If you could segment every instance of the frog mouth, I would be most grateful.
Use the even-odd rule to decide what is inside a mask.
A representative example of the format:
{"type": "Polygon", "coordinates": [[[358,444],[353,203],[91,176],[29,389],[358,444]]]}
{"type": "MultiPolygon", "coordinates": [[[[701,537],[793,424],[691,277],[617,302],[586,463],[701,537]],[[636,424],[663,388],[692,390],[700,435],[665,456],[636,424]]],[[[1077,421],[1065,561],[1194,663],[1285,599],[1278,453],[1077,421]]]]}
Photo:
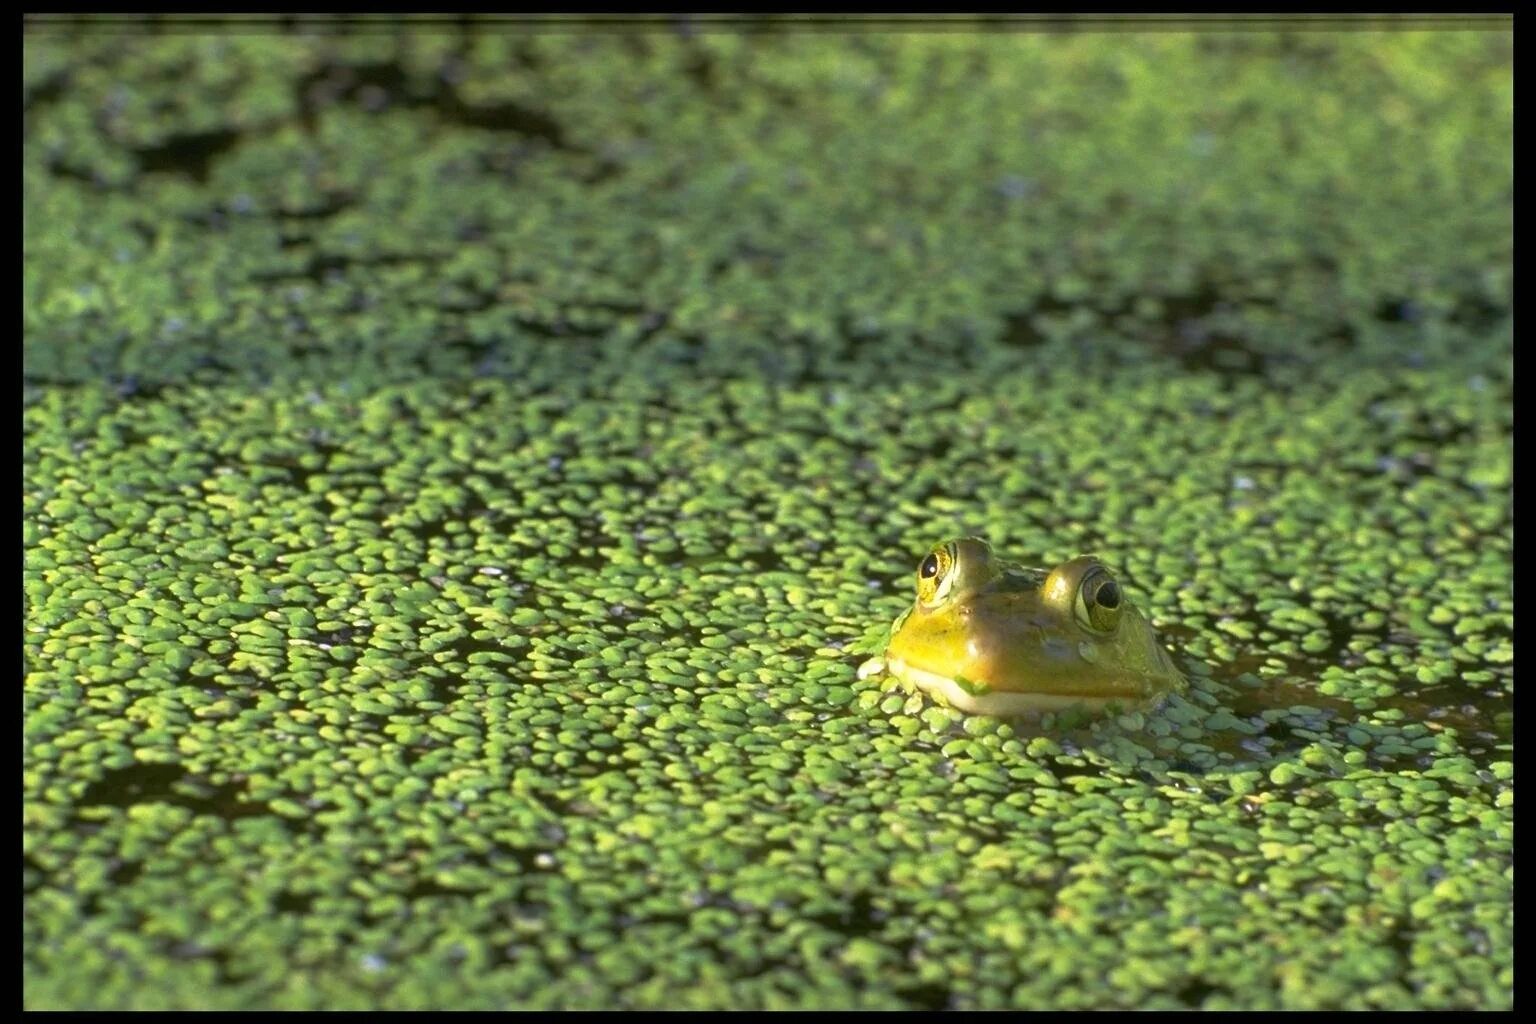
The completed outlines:
{"type": "Polygon", "coordinates": [[[999,690],[986,685],[942,675],[912,666],[900,659],[887,659],[887,670],[898,678],[911,683],[930,695],[957,709],[970,713],[1006,717],[1028,715],[1077,707],[1092,711],[1105,710],[1114,705],[1128,710],[1143,704],[1145,697],[1140,694],[1114,693],[1098,695],[999,690]]]}

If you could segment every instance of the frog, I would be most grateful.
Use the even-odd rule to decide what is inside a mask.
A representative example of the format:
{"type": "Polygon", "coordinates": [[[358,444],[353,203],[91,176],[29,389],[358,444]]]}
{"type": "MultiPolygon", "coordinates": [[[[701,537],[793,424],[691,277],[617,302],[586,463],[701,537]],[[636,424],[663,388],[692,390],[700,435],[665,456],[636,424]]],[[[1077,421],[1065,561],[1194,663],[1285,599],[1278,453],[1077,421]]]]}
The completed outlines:
{"type": "Polygon", "coordinates": [[[985,539],[962,537],[934,545],[917,565],[915,602],[893,621],[884,651],[859,667],[859,679],[887,673],[966,713],[1004,717],[1027,716],[1078,707],[1088,712],[1151,707],[1167,694],[1183,690],[1187,683],[1146,619],[1130,600],[1110,569],[1094,555],[1080,555],[1044,570],[999,558],[985,539]]]}

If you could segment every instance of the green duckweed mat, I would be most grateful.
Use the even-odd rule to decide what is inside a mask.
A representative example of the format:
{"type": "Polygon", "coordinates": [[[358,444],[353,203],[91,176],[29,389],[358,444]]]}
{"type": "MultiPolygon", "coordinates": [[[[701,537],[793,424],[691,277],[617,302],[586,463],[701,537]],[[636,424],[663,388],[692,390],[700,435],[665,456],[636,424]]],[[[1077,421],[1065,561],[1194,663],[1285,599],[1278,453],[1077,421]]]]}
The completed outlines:
{"type": "Polygon", "coordinates": [[[771,22],[736,32],[677,22],[632,32],[430,23],[313,27],[31,27],[23,49],[24,1004],[31,1008],[1181,1008],[1512,1007],[1512,32],[832,32],[771,22]],[[1193,683],[1156,710],[1091,721],[966,718],[855,668],[911,594],[913,565],[932,542],[965,532],[1041,566],[1091,550],[1113,567],[1193,683]]]}

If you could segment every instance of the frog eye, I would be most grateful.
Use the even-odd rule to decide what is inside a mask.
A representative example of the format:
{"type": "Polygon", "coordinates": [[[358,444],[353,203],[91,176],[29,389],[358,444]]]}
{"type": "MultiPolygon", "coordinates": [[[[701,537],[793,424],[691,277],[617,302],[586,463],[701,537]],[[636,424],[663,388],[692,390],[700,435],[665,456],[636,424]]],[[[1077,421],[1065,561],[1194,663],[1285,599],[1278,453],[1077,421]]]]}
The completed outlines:
{"type": "Polygon", "coordinates": [[[1075,605],[1075,615],[1080,625],[1094,633],[1111,633],[1117,626],[1123,597],[1118,585],[1108,571],[1097,566],[1085,575],[1079,587],[1075,605]]]}
{"type": "Polygon", "coordinates": [[[955,552],[953,543],[936,547],[923,559],[918,568],[916,586],[918,600],[925,606],[934,607],[945,600],[954,581],[955,552]]]}

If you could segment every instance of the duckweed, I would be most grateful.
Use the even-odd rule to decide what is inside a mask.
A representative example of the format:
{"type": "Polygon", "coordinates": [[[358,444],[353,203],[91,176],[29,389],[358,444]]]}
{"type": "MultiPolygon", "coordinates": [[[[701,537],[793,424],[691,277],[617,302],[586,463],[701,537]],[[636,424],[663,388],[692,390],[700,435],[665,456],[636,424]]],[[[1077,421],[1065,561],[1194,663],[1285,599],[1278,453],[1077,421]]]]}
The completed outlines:
{"type": "Polygon", "coordinates": [[[1118,33],[730,31],[684,19],[636,31],[537,31],[472,22],[147,31],[79,21],[30,24],[23,63],[24,1004],[31,1009],[1508,1008],[1513,1004],[1512,37],[1507,22],[1475,31],[1118,33]],[[934,539],[970,533],[1045,565],[1091,550],[1111,560],[1192,682],[1148,712],[1013,722],[960,715],[856,669],[910,600],[912,563],[934,539]]]}

